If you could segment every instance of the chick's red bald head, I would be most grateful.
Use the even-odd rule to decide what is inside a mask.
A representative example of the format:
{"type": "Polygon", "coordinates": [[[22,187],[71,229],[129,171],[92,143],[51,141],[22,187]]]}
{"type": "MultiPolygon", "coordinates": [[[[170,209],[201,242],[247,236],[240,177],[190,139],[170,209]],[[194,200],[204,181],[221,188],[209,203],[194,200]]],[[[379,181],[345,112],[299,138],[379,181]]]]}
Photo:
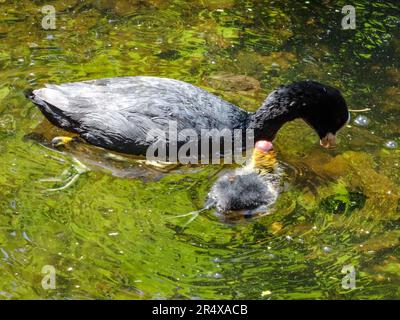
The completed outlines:
{"type": "Polygon", "coordinates": [[[272,142],[265,140],[260,140],[256,142],[255,147],[256,150],[262,152],[266,153],[272,150],[273,149],[273,145],[272,142]]]}

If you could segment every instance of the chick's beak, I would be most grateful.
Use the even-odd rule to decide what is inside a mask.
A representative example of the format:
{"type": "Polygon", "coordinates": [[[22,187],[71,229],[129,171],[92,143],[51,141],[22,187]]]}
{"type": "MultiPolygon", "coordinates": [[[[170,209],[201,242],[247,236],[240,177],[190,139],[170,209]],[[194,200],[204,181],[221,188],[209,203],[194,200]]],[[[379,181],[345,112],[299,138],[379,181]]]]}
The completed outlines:
{"type": "Polygon", "coordinates": [[[336,138],[335,134],[329,133],[327,135],[320,140],[320,145],[325,148],[328,149],[330,149],[335,148],[336,144],[336,138]]]}

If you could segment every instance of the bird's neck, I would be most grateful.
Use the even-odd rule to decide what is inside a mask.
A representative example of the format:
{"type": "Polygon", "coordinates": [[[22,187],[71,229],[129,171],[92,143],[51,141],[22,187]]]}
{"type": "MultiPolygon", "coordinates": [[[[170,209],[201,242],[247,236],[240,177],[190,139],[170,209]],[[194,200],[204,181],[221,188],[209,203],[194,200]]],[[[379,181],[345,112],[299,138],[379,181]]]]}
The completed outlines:
{"type": "Polygon", "coordinates": [[[250,166],[253,172],[259,170],[259,174],[264,174],[274,172],[276,168],[277,164],[276,154],[275,151],[271,150],[268,152],[264,152],[260,151],[255,148],[253,151],[252,157],[252,161],[250,162],[250,166]]]}
{"type": "Polygon", "coordinates": [[[254,136],[256,141],[261,139],[271,141],[275,138],[276,134],[285,123],[301,117],[300,113],[288,106],[283,105],[275,103],[265,103],[255,112],[250,114],[248,119],[247,128],[254,130],[254,136]]]}

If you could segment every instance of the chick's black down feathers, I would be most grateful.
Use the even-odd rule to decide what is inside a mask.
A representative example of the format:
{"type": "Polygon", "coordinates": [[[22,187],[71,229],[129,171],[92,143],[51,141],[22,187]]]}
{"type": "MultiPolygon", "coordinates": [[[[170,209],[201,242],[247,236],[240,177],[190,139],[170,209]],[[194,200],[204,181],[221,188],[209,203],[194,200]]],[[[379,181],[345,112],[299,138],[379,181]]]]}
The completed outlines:
{"type": "Polygon", "coordinates": [[[222,176],[215,184],[210,192],[209,197],[215,201],[218,211],[224,212],[229,211],[254,209],[262,205],[268,204],[273,200],[266,184],[262,177],[255,173],[250,173],[245,175],[237,175],[233,176],[229,175],[222,176]]]}

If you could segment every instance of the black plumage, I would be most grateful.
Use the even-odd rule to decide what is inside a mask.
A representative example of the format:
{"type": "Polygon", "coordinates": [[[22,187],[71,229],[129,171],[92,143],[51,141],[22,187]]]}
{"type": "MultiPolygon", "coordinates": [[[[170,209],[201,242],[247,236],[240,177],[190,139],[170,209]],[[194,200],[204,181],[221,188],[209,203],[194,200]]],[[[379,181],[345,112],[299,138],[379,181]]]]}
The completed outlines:
{"type": "Polygon", "coordinates": [[[274,195],[270,192],[266,178],[254,172],[245,174],[225,175],[219,178],[209,193],[209,199],[216,207],[219,212],[225,213],[230,211],[249,210],[257,208],[263,205],[271,204],[275,199],[274,195]]]}
{"type": "MultiPolygon", "coordinates": [[[[260,109],[252,114],[204,90],[190,84],[173,79],[139,76],[102,79],[57,85],[48,85],[44,88],[32,91],[27,95],[53,124],[64,129],[78,134],[89,143],[112,150],[129,154],[144,155],[147,149],[155,140],[148,139],[148,131],[168,132],[168,121],[176,121],[178,132],[184,129],[195,129],[200,139],[202,130],[219,129],[254,129],[255,140],[264,139],[272,140],[283,124],[296,118],[302,118],[314,128],[321,138],[328,132],[335,133],[346,123],[348,116],[346,103],[338,90],[312,81],[299,82],[281,87],[270,94],[260,109]]],[[[178,147],[187,142],[187,137],[178,137],[178,147]]]]}

